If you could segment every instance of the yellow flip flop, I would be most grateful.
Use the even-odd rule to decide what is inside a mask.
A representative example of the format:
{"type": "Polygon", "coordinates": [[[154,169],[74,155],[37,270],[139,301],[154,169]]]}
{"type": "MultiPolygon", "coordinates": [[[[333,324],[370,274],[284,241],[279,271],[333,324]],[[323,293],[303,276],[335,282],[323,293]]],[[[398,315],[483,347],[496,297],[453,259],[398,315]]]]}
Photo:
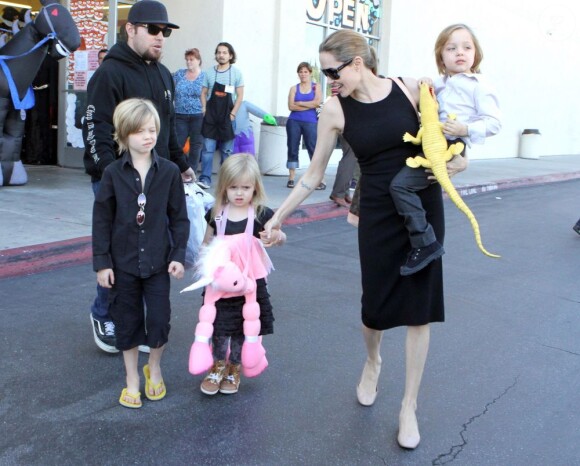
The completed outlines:
{"type": "Polygon", "coordinates": [[[163,399],[166,395],[166,389],[163,379],[157,385],[153,385],[150,379],[150,372],[148,364],[143,367],[143,371],[145,378],[145,395],[149,400],[153,401],[157,401],[163,399]],[[163,389],[156,395],[150,395],[150,388],[154,392],[158,391],[159,388],[163,389]]]}
{"type": "Polygon", "coordinates": [[[120,404],[125,407],[135,409],[142,407],[141,395],[140,391],[135,394],[128,392],[128,388],[124,388],[120,396],[119,401],[120,404]],[[125,399],[125,397],[131,398],[135,401],[130,402],[125,399]]]}

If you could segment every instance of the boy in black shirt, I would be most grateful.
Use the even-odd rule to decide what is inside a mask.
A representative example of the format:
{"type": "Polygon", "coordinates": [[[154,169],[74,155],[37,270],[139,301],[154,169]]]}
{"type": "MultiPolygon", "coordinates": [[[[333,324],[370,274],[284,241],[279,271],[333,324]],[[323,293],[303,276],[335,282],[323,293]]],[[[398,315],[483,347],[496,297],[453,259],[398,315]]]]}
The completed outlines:
{"type": "Polygon", "coordinates": [[[118,104],[113,117],[116,139],[121,157],[105,168],[93,210],[93,265],[99,286],[110,289],[111,314],[116,330],[116,348],[123,351],[127,380],[119,401],[121,405],[131,408],[138,408],[142,405],[139,392],[140,380],[138,372],[138,345],[148,345],[151,349],[148,364],[143,367],[146,397],[151,400],[160,400],[165,396],[166,390],[161,373],[160,362],[170,328],[170,275],[181,279],[185,270],[183,266],[189,229],[183,185],[179,168],[174,163],[159,157],[154,148],[160,128],[159,116],[151,101],[144,99],[129,99],[118,104]],[[148,307],[145,317],[144,304],[148,307]]]}

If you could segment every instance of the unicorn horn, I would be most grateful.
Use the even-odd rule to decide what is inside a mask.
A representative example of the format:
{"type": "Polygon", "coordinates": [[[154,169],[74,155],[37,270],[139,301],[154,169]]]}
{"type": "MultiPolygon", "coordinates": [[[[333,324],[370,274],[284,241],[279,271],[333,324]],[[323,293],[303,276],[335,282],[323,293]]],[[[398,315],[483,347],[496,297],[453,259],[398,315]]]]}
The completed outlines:
{"type": "Polygon", "coordinates": [[[213,282],[212,278],[208,277],[203,277],[205,278],[202,278],[196,282],[180,291],[180,293],[191,291],[197,289],[204,287],[208,285],[213,282]]]}

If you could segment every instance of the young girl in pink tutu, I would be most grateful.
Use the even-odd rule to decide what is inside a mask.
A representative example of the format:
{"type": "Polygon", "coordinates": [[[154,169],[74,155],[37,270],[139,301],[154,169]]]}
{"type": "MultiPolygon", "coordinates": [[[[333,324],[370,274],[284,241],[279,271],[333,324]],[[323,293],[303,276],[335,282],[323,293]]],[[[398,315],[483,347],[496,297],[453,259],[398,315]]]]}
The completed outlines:
{"type": "Polygon", "coordinates": [[[215,291],[215,284],[206,286],[204,304],[200,313],[200,322],[196,328],[196,341],[191,349],[190,372],[199,373],[210,364],[207,342],[211,336],[211,350],[213,354],[213,363],[201,384],[201,391],[208,395],[238,393],[241,367],[246,376],[255,376],[264,370],[267,364],[261,342],[261,335],[272,334],[274,319],[265,277],[272,267],[266,252],[263,248],[283,244],[287,236],[281,231],[275,231],[268,239],[263,232],[263,225],[273,216],[273,211],[264,205],[265,194],[258,165],[252,154],[238,154],[228,157],[220,168],[215,196],[216,201],[213,209],[206,214],[208,225],[203,245],[208,249],[215,247],[216,241],[210,244],[216,235],[232,240],[231,235],[235,235],[240,241],[228,241],[237,252],[232,253],[232,261],[237,262],[250,283],[244,291],[230,293],[215,291]],[[195,351],[198,344],[203,347],[199,353],[195,351]],[[209,305],[210,313],[203,309],[209,305]]]}

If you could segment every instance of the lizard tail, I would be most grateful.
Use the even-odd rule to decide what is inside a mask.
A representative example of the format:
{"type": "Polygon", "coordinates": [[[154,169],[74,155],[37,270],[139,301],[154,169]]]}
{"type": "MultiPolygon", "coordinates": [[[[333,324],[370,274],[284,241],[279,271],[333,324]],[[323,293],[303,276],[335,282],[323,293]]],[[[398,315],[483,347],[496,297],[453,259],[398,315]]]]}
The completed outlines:
{"type": "Polygon", "coordinates": [[[446,172],[446,168],[444,168],[445,177],[444,175],[441,180],[437,175],[437,178],[441,185],[450,198],[458,208],[462,212],[466,215],[470,222],[474,233],[476,242],[482,253],[490,257],[499,258],[502,256],[491,253],[485,249],[482,243],[479,226],[475,216],[457,192],[446,172]]]}

